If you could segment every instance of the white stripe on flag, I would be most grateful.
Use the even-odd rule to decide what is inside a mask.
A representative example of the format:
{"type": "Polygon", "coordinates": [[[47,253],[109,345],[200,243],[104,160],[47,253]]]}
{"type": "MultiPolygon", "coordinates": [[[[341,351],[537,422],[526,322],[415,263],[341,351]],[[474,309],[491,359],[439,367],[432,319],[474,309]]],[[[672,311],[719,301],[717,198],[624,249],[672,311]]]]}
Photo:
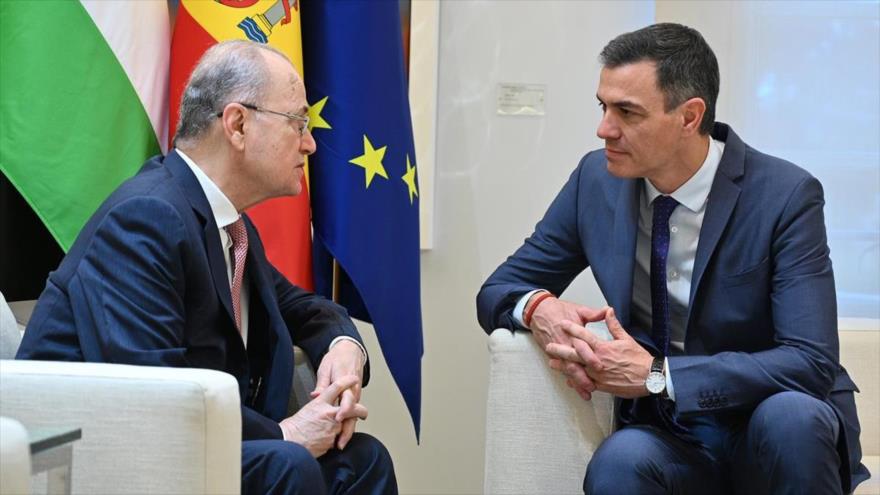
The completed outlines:
{"type": "Polygon", "coordinates": [[[167,0],[110,1],[104,0],[82,0],[82,4],[96,25],[123,68],[147,113],[161,148],[165,153],[168,131],[168,84],[170,41],[170,21],[167,0]]]}

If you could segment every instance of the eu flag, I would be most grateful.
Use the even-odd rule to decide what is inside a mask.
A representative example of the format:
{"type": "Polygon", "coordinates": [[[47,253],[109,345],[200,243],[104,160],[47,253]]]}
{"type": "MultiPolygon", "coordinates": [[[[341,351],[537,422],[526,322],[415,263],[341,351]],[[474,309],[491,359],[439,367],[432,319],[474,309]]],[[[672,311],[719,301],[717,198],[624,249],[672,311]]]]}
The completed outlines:
{"type": "Polygon", "coordinates": [[[417,163],[414,152],[402,42],[398,1],[312,1],[301,4],[305,80],[310,104],[311,130],[317,143],[317,152],[310,159],[310,184],[314,232],[315,290],[327,296],[331,295],[333,257],[340,265],[339,300],[354,317],[373,324],[387,364],[408,408],[418,437],[420,429],[422,333],[420,296],[417,163]]]}

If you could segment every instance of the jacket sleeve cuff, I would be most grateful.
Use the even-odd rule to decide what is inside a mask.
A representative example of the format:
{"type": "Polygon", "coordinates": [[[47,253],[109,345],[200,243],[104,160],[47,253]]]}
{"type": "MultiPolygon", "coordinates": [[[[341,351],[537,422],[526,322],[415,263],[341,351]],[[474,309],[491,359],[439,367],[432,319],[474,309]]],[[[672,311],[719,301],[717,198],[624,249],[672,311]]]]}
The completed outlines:
{"type": "Polygon", "coordinates": [[[360,350],[361,350],[364,361],[365,367],[368,360],[368,356],[366,351],[363,345],[357,340],[351,337],[342,335],[344,336],[339,336],[333,339],[329,345],[328,350],[341,341],[345,340],[350,341],[357,345],[360,350]]]}
{"type": "Polygon", "coordinates": [[[519,300],[514,308],[512,313],[513,317],[519,325],[525,328],[525,325],[523,320],[525,307],[531,297],[535,294],[539,292],[547,292],[542,289],[537,289],[529,292],[522,296],[519,300]]]}

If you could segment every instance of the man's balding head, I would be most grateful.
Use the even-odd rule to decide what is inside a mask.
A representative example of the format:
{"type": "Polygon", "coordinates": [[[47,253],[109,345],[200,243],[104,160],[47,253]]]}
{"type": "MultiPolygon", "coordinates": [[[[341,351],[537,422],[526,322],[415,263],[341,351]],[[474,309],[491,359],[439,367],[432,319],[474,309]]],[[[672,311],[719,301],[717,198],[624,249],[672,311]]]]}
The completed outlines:
{"type": "MultiPolygon", "coordinates": [[[[281,57],[287,64],[291,63],[283,53],[270,46],[240,39],[218,43],[206,51],[194,69],[184,90],[180,105],[178,126],[175,135],[175,146],[179,143],[193,143],[203,137],[224,107],[231,102],[260,102],[270,86],[272,79],[267,57],[281,57]]],[[[295,72],[291,84],[296,84],[301,81],[295,72]]]]}

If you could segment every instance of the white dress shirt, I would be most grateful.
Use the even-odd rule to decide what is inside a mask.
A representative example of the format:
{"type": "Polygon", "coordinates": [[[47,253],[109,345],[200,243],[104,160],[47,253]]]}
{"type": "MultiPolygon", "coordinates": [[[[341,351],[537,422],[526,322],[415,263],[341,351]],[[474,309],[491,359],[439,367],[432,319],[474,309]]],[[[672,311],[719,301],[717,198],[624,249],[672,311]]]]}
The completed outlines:
{"type": "MultiPolygon", "coordinates": [[[[238,220],[241,216],[229,199],[209,177],[197,166],[193,160],[180,150],[176,148],[177,152],[190,168],[200,185],[208,201],[218,228],[227,271],[227,278],[231,288],[233,275],[232,252],[233,242],[225,228],[238,220]]],[[[240,303],[241,315],[241,334],[245,347],[247,347],[249,312],[249,278],[244,276],[242,286],[240,303]]],[[[348,336],[340,336],[333,339],[328,347],[328,350],[342,340],[347,340],[356,344],[361,351],[365,364],[368,358],[365,348],[355,339],[348,336]]]]}
{"type": "MultiPolygon", "coordinates": [[[[708,196],[724,150],[724,143],[710,137],[708,152],[704,162],[693,176],[670,195],[680,203],[672,213],[669,221],[670,229],[670,243],[667,258],[667,283],[669,310],[670,349],[672,354],[683,353],[691,282],[700,232],[708,201],[708,196]]],[[[653,201],[662,194],[648,180],[644,180],[640,200],[635,264],[633,282],[633,299],[632,318],[633,322],[650,331],[652,324],[651,291],[650,282],[651,234],[653,214],[653,201]]],[[[519,300],[513,311],[514,318],[522,325],[524,308],[528,300],[539,289],[528,293],[519,300]]],[[[667,361],[666,368],[667,394],[674,401],[674,389],[667,361]]]]}
{"type": "MultiPolygon", "coordinates": [[[[231,289],[233,272],[231,252],[233,245],[232,240],[225,228],[237,221],[241,216],[229,199],[209,177],[181,150],[175,150],[187,164],[199,183],[208,201],[218,229],[227,270],[227,276],[231,289]]],[[[240,302],[241,316],[241,334],[245,347],[247,346],[248,325],[249,317],[249,278],[244,276],[242,285],[240,302]]]]}

